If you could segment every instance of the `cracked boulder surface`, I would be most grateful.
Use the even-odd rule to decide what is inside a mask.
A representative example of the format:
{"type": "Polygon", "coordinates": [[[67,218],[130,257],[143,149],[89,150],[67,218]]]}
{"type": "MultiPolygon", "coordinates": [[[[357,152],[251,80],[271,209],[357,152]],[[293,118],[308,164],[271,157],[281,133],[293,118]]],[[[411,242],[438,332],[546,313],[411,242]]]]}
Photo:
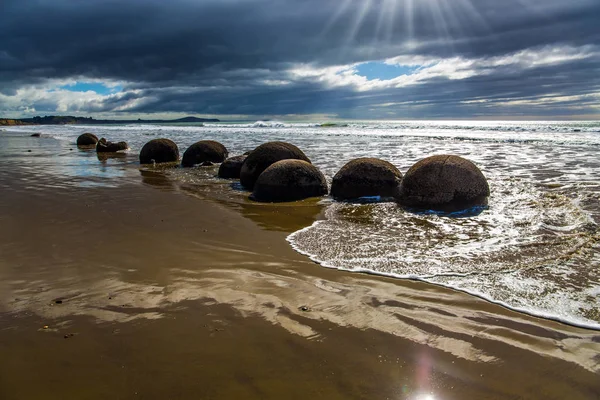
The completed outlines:
{"type": "Polygon", "coordinates": [[[436,155],[421,160],[411,167],[404,177],[398,199],[403,206],[422,209],[429,209],[439,211],[457,211],[476,206],[487,206],[487,199],[490,194],[489,186],[485,177],[478,167],[470,161],[461,157],[453,155],[436,155]]]}

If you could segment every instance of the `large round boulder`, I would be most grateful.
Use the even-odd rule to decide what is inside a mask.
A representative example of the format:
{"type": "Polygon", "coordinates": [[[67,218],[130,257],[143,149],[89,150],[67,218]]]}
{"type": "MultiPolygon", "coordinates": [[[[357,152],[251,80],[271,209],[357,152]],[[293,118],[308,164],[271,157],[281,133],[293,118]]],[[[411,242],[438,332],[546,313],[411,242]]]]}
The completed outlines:
{"type": "Polygon", "coordinates": [[[287,159],[296,159],[303,160],[310,163],[308,157],[297,147],[289,143],[276,141],[262,144],[252,151],[247,157],[240,172],[240,181],[242,185],[248,189],[253,189],[254,185],[256,181],[263,171],[276,162],[287,159]]]}
{"type": "Polygon", "coordinates": [[[233,179],[239,179],[242,166],[244,162],[248,155],[241,155],[228,158],[221,164],[219,168],[218,175],[220,178],[233,179]]]}
{"type": "Polygon", "coordinates": [[[97,144],[98,140],[97,136],[91,133],[84,133],[77,138],[77,146],[94,146],[97,144]]]}
{"type": "Polygon", "coordinates": [[[402,174],[395,166],[386,161],[374,158],[359,158],[349,162],[340,169],[334,177],[332,181],[331,194],[335,199],[348,200],[370,196],[393,197],[397,197],[399,193],[402,180],[402,174]]]}
{"type": "Polygon", "coordinates": [[[470,161],[458,156],[450,155],[437,155],[423,159],[412,166],[406,174],[403,181],[399,200],[402,205],[410,207],[443,211],[454,211],[487,204],[487,199],[490,193],[488,182],[480,170],[470,161]]]}
{"type": "Polygon", "coordinates": [[[221,163],[227,159],[228,151],[221,143],[210,140],[204,140],[195,143],[188,148],[184,153],[182,160],[182,167],[192,167],[195,165],[207,163],[221,163]]]}
{"type": "Polygon", "coordinates": [[[125,141],[117,142],[108,142],[105,138],[101,138],[96,145],[96,153],[111,153],[119,151],[128,149],[128,145],[125,141]]]}
{"type": "Polygon", "coordinates": [[[154,139],[146,143],[141,150],[139,158],[141,164],[153,164],[153,160],[156,163],[175,162],[179,160],[179,151],[177,146],[172,140],[162,138],[160,139],[154,139]]]}
{"type": "Polygon", "coordinates": [[[280,202],[300,200],[311,197],[323,196],[327,194],[327,185],[325,177],[317,168],[307,161],[294,159],[286,159],[274,163],[264,170],[260,175],[255,183],[252,198],[255,200],[263,202],[280,202]]]}

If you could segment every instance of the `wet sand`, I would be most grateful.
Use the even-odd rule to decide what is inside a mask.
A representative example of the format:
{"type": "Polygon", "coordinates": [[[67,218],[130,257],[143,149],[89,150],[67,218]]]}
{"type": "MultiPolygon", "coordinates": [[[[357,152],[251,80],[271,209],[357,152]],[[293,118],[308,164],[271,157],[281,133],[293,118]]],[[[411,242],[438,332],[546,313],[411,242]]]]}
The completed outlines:
{"type": "Polygon", "coordinates": [[[54,147],[28,138],[13,138],[4,142],[0,165],[0,399],[103,399],[108,398],[177,399],[248,399],[311,398],[334,399],[592,399],[600,397],[600,333],[516,313],[466,294],[426,284],[325,269],[291,249],[284,237],[319,216],[320,207],[311,201],[279,206],[206,198],[203,189],[170,181],[159,173],[140,173],[134,155],[105,162],[110,180],[100,173],[74,176],[52,170],[57,157],[68,157],[83,171],[95,171],[102,162],[92,154],[61,147],[59,153],[48,156],[47,149],[54,147]]]}

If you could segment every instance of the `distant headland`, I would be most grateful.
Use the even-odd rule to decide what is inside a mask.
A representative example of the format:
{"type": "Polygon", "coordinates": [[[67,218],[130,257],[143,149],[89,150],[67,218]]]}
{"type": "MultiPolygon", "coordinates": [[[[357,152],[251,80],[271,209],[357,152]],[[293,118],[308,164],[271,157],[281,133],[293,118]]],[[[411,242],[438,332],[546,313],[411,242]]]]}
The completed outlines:
{"type": "Polygon", "coordinates": [[[43,117],[37,116],[32,118],[18,119],[10,119],[0,118],[0,126],[33,125],[56,125],[79,124],[91,125],[114,124],[131,124],[172,123],[192,123],[215,122],[220,122],[220,119],[209,119],[193,117],[186,117],[178,119],[168,120],[144,120],[140,119],[130,120],[98,120],[91,117],[57,116],[45,116],[43,117]]]}

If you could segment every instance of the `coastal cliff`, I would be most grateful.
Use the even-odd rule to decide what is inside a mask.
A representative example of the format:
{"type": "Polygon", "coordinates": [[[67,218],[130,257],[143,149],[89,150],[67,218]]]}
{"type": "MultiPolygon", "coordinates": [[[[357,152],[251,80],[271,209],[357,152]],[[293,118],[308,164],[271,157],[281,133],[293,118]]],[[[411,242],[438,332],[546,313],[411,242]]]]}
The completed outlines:
{"type": "Polygon", "coordinates": [[[28,123],[21,120],[13,119],[0,119],[0,126],[9,126],[26,125],[30,125],[33,123],[28,123]]]}

